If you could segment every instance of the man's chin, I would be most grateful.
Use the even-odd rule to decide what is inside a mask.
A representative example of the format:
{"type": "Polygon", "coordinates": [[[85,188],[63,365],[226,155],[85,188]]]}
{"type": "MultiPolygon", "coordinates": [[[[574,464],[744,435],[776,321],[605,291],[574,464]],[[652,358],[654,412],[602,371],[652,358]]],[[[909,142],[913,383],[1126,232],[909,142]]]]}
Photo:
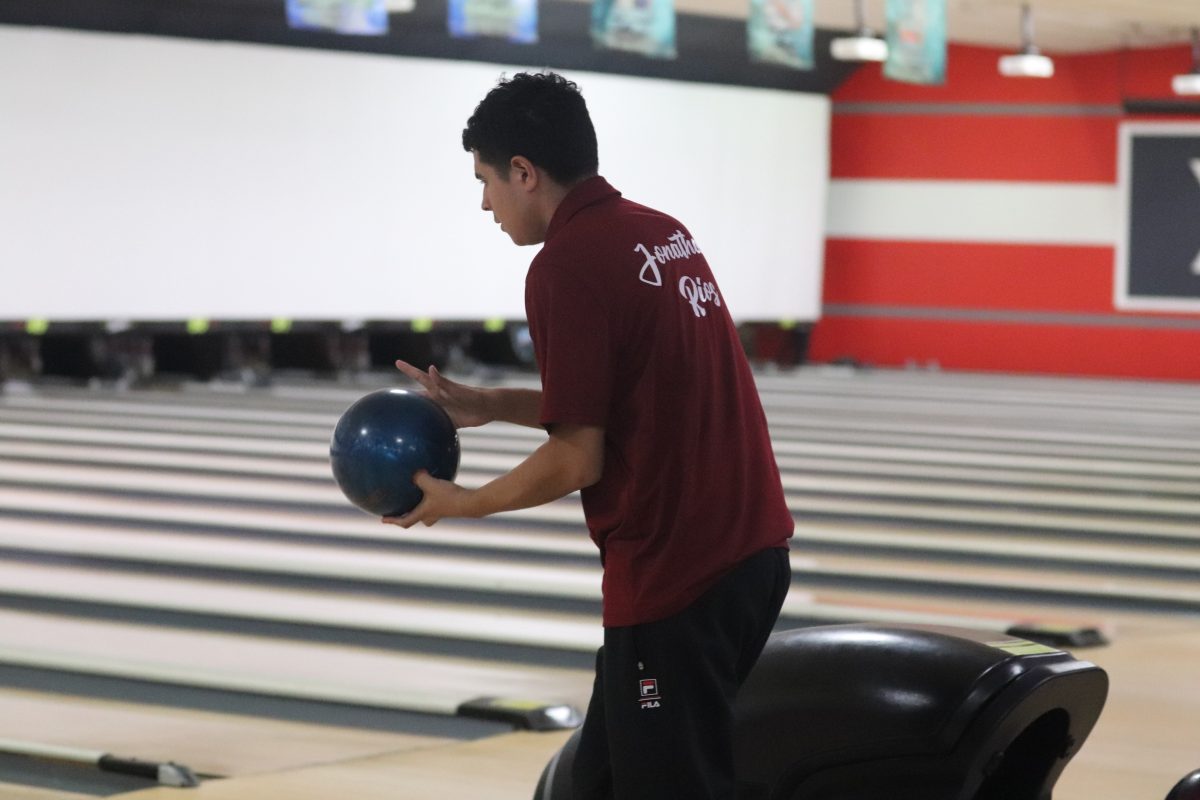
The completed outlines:
{"type": "Polygon", "coordinates": [[[542,243],[544,241],[544,237],[540,237],[532,239],[527,239],[513,232],[508,230],[501,226],[501,230],[506,234],[515,245],[520,246],[528,246],[542,243]]]}

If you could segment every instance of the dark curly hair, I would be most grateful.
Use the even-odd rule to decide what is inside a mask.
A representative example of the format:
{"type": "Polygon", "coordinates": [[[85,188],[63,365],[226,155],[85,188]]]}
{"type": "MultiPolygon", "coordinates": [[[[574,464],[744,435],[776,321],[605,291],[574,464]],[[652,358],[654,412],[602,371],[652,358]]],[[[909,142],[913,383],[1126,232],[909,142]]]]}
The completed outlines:
{"type": "Polygon", "coordinates": [[[538,73],[519,73],[508,79],[502,79],[476,107],[461,136],[464,150],[478,152],[480,160],[507,177],[511,157],[519,155],[525,157],[560,184],[567,185],[598,173],[597,139],[584,99],[576,84],[554,72],[538,73]]]}

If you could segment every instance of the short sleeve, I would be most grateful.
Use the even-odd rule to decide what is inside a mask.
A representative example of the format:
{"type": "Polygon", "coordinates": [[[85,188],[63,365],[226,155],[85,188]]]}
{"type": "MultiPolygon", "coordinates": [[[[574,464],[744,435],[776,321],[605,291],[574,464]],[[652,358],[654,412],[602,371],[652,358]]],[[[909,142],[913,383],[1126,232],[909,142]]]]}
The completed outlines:
{"type": "Polygon", "coordinates": [[[606,426],[611,405],[614,365],[610,314],[601,292],[581,272],[549,261],[541,261],[531,267],[526,284],[526,310],[530,325],[530,332],[542,380],[541,424],[547,426],[559,423],[606,426]]]}

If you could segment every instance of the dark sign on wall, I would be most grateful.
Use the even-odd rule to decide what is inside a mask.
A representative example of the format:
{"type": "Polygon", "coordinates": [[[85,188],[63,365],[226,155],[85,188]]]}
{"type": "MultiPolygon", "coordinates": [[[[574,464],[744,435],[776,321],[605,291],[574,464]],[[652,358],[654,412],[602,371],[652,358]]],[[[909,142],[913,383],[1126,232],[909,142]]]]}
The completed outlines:
{"type": "Polygon", "coordinates": [[[1121,126],[1120,187],[1123,208],[1122,229],[1117,245],[1115,290],[1117,308],[1200,311],[1200,124],[1133,123],[1121,126]]]}

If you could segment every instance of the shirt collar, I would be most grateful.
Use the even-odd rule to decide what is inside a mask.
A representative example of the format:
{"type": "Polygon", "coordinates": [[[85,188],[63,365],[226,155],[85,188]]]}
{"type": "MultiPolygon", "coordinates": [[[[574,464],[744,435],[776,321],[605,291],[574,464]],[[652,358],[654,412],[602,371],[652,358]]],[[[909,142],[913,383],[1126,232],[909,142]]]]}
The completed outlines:
{"type": "Polygon", "coordinates": [[[613,197],[619,197],[621,193],[613,187],[601,176],[594,176],[583,181],[573,187],[564,198],[556,209],[548,226],[544,239],[547,243],[574,215],[584,208],[613,197]]]}

